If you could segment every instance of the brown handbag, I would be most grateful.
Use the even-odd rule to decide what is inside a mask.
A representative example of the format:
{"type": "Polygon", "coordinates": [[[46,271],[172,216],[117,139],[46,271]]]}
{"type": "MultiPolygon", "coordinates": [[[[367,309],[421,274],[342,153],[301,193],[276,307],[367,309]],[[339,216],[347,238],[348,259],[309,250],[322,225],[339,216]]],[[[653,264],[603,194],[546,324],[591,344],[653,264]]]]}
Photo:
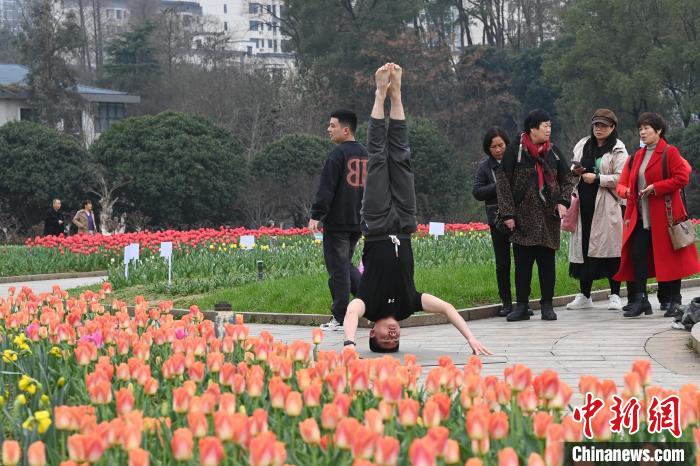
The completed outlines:
{"type": "MultiPolygon", "coordinates": [[[[696,231],[694,226],[688,216],[685,207],[685,199],[684,192],[681,188],[681,196],[683,201],[685,213],[685,220],[676,222],[673,217],[671,199],[670,194],[665,195],[665,202],[668,225],[668,230],[674,250],[678,250],[694,244],[696,240],[696,231]]],[[[668,168],[667,163],[666,150],[663,151],[662,160],[663,179],[668,179],[668,168]]]]}

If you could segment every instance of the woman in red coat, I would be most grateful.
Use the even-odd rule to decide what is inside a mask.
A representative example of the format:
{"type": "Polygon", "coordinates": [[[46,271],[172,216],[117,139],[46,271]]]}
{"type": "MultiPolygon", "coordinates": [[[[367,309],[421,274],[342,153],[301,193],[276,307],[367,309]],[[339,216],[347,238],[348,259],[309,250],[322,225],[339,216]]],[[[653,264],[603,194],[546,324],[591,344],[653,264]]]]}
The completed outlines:
{"type": "MultiPolygon", "coordinates": [[[[676,147],[669,145],[664,138],[666,124],[658,114],[643,112],[638,121],[640,137],[645,146],[636,152],[624,167],[617,188],[618,194],[628,200],[623,225],[623,240],[621,264],[615,280],[634,280],[636,292],[623,316],[636,317],[642,314],[651,314],[652,310],[646,294],[646,282],[648,277],[655,277],[668,296],[674,297],[675,304],[680,304],[681,279],[700,272],[697,247],[693,244],[678,250],[673,248],[669,233],[665,199],[668,194],[671,200],[672,214],[674,221],[684,220],[687,215],[680,192],[688,183],[691,170],[689,164],[680,154],[676,147]],[[668,176],[664,178],[662,159],[665,152],[668,176]]],[[[677,310],[672,302],[665,315],[673,316],[677,310]]]]}

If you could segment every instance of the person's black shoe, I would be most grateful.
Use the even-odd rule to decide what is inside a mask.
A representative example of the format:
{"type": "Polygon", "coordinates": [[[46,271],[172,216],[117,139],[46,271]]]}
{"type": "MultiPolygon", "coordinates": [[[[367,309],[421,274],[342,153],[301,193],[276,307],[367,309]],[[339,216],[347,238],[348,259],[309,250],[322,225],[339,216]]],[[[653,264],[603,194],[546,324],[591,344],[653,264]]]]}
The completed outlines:
{"type": "Polygon", "coordinates": [[[675,317],[683,312],[680,308],[681,304],[674,302],[670,302],[672,303],[668,303],[668,306],[665,313],[664,312],[664,317],[675,317]]]}
{"type": "Polygon", "coordinates": [[[649,315],[653,313],[651,305],[646,294],[641,293],[636,295],[635,296],[634,301],[630,305],[630,309],[623,314],[626,317],[637,317],[642,314],[649,315]]]}
{"type": "Polygon", "coordinates": [[[499,310],[497,315],[500,317],[507,317],[513,310],[512,305],[508,304],[504,304],[500,310],[499,310]]]}
{"type": "Polygon", "coordinates": [[[665,303],[660,303],[660,310],[663,311],[668,311],[668,310],[672,303],[664,302],[665,303]]]}
{"type": "Polygon", "coordinates": [[[555,312],[551,301],[546,302],[541,302],[541,320],[557,320],[557,315],[555,312]]]}
{"type": "Polygon", "coordinates": [[[532,310],[528,308],[528,315],[530,316],[534,316],[534,311],[532,311],[532,310]]]}
{"type": "Polygon", "coordinates": [[[506,319],[510,322],[515,321],[529,320],[530,316],[528,312],[528,303],[516,303],[514,310],[508,315],[506,319]]]}

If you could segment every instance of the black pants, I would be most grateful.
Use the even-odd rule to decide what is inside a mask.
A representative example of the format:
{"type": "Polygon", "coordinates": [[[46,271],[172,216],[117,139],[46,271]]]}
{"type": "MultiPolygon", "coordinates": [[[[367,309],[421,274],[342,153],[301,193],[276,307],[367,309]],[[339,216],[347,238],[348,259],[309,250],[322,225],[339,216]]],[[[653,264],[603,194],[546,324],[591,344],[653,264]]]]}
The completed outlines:
{"type": "MultiPolygon", "coordinates": [[[[646,293],[646,289],[648,273],[648,257],[652,253],[651,246],[651,231],[643,228],[642,220],[638,220],[634,231],[632,235],[632,246],[631,253],[634,266],[635,284],[636,291],[640,293],[646,293]]],[[[670,281],[658,282],[658,298],[661,304],[673,302],[681,304],[681,279],[670,281]]]]}
{"type": "Polygon", "coordinates": [[[518,303],[528,303],[531,290],[532,269],[535,262],[537,263],[540,284],[541,298],[542,302],[551,302],[553,298],[556,278],[555,265],[555,250],[542,246],[525,246],[514,244],[513,249],[515,268],[516,299],[518,303]]]}
{"type": "Polygon", "coordinates": [[[499,294],[501,301],[504,305],[511,305],[512,301],[510,277],[511,255],[511,244],[508,235],[501,233],[492,226],[490,230],[496,265],[496,275],[499,294]]]}
{"type": "Polygon", "coordinates": [[[366,236],[404,233],[409,234],[417,230],[416,214],[416,203],[413,168],[411,160],[411,152],[408,142],[408,129],[405,120],[390,120],[387,131],[385,120],[370,118],[368,126],[368,150],[369,156],[368,169],[361,210],[364,232],[366,236]]]}
{"type": "Polygon", "coordinates": [[[331,312],[338,322],[343,323],[349,301],[349,294],[357,295],[360,279],[360,271],[351,263],[354,251],[360,236],[360,232],[340,232],[324,231],[323,240],[324,260],[329,276],[328,284],[330,289],[332,300],[331,312]]]}

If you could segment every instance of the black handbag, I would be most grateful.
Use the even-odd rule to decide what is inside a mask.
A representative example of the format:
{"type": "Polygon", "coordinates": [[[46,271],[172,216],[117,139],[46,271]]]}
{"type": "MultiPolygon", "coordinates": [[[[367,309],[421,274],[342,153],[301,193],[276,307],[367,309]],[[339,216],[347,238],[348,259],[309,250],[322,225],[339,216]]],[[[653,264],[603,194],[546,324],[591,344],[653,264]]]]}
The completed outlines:
{"type": "Polygon", "coordinates": [[[494,228],[499,232],[505,235],[510,235],[514,232],[508,228],[505,224],[505,220],[498,210],[497,212],[496,210],[494,224],[494,228]]]}

